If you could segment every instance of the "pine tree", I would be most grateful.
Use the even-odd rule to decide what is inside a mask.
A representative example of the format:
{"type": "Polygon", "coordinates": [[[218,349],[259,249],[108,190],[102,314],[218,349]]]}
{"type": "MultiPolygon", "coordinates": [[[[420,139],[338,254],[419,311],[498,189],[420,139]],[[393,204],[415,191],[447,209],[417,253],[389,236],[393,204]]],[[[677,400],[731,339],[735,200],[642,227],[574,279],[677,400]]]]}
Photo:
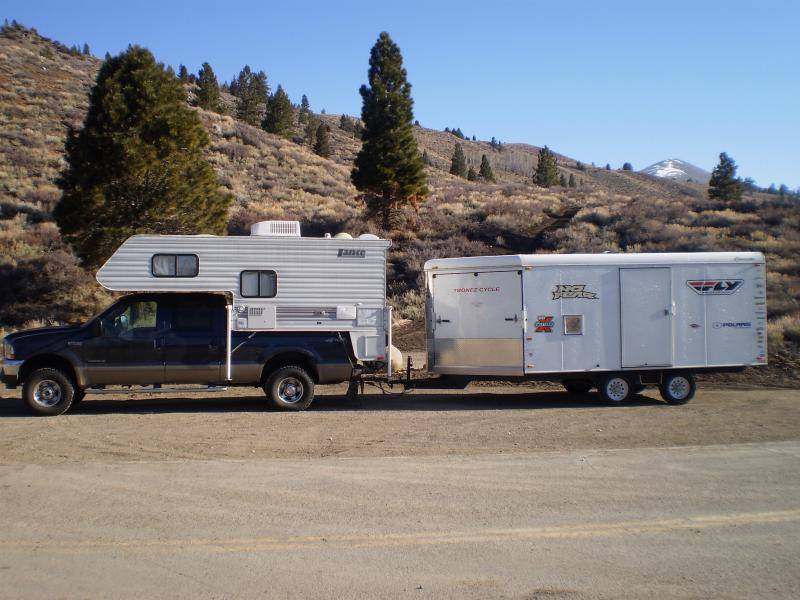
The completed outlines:
{"type": "Polygon", "coordinates": [[[574,174],[571,173],[568,180],[568,187],[572,188],[576,188],[577,187],[576,180],[574,174]]]}
{"type": "Polygon", "coordinates": [[[428,166],[432,165],[431,159],[430,158],[427,152],[427,150],[424,150],[422,156],[423,164],[428,166]]]}
{"type": "Polygon", "coordinates": [[[199,107],[216,112],[220,112],[220,106],[219,102],[220,96],[220,91],[217,79],[209,63],[205,62],[202,66],[198,73],[198,80],[197,103],[199,107]]]}
{"type": "Polygon", "coordinates": [[[304,138],[306,143],[313,149],[316,143],[317,135],[317,131],[319,127],[321,122],[317,119],[313,117],[310,117],[304,129],[304,138]]]}
{"type": "Polygon", "coordinates": [[[486,155],[482,155],[479,171],[481,178],[485,181],[494,183],[496,180],[493,171],[486,155]]]}
{"type": "Polygon", "coordinates": [[[467,175],[467,179],[470,181],[476,181],[478,177],[478,175],[474,168],[475,167],[470,166],[467,175]]]}
{"type": "Polygon", "coordinates": [[[314,150],[317,155],[327,158],[331,155],[330,142],[330,127],[324,123],[320,123],[316,132],[316,141],[314,146],[314,150]]]}
{"type": "Polygon", "coordinates": [[[196,113],[187,107],[185,90],[179,81],[143,47],[131,46],[125,52],[108,60],[102,65],[90,94],[88,111],[81,132],[70,131],[65,146],[66,167],[57,182],[63,194],[54,211],[54,217],[64,237],[87,267],[99,265],[129,236],[140,233],[225,234],[230,195],[221,191],[216,174],[203,155],[210,141],[196,113]]]}
{"type": "Polygon", "coordinates": [[[269,89],[266,75],[262,70],[255,74],[247,64],[239,74],[235,81],[231,83],[231,93],[237,96],[236,116],[247,123],[255,126],[259,125],[260,119],[261,105],[267,103],[269,89]]]}
{"type": "Polygon", "coordinates": [[[363,145],[356,158],[351,178],[356,188],[363,193],[369,211],[380,216],[383,226],[388,229],[395,225],[398,209],[405,204],[416,205],[427,193],[426,174],[413,132],[413,102],[406,72],[402,65],[402,58],[400,50],[387,33],[382,32],[371,51],[368,74],[369,86],[363,84],[359,90],[363,100],[362,119],[365,128],[362,133],[363,145]]]}
{"type": "Polygon", "coordinates": [[[450,173],[463,178],[467,176],[467,169],[466,160],[461,143],[456,143],[451,161],[450,173]]]}
{"type": "Polygon", "coordinates": [[[307,123],[309,119],[310,113],[310,104],[306,94],[303,94],[302,97],[299,112],[298,119],[300,123],[307,123]]]}
{"type": "Polygon", "coordinates": [[[538,162],[534,177],[534,183],[542,187],[550,187],[559,184],[559,179],[556,158],[553,152],[546,146],[538,152],[538,162]]]}
{"type": "Polygon", "coordinates": [[[276,134],[289,139],[293,136],[294,130],[294,114],[291,102],[281,85],[278,85],[275,93],[270,96],[267,103],[266,114],[262,124],[262,128],[271,133],[276,134]]]}
{"type": "Polygon", "coordinates": [[[559,185],[562,187],[567,187],[567,181],[566,177],[562,172],[559,177],[559,185]]]}
{"type": "Polygon", "coordinates": [[[606,170],[608,171],[612,170],[611,169],[610,163],[607,163],[605,167],[606,170]]]}
{"type": "Polygon", "coordinates": [[[182,64],[179,65],[178,78],[184,83],[188,81],[188,71],[186,66],[182,64]]]}
{"type": "Polygon", "coordinates": [[[740,181],[736,176],[737,167],[734,160],[728,156],[724,151],[719,156],[720,160],[718,165],[714,168],[709,182],[708,197],[711,199],[720,199],[729,202],[740,200],[742,195],[742,185],[740,181]]]}
{"type": "Polygon", "coordinates": [[[629,162],[625,162],[623,165],[622,170],[627,171],[633,171],[633,168],[631,163],[629,162]]]}
{"type": "Polygon", "coordinates": [[[89,45],[87,44],[89,43],[84,43],[82,51],[82,54],[87,56],[91,54],[89,45]]]}

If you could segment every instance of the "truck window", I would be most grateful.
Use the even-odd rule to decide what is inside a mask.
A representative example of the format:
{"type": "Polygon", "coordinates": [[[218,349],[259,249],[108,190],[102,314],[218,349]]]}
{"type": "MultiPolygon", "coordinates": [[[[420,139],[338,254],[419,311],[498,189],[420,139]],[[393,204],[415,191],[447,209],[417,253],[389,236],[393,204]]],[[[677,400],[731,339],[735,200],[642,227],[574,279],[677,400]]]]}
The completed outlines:
{"type": "Polygon", "coordinates": [[[181,304],[175,306],[173,314],[172,325],[173,330],[180,331],[194,331],[211,332],[213,329],[215,308],[210,306],[194,306],[181,304]]]}
{"type": "Polygon", "coordinates": [[[102,330],[104,335],[110,336],[121,337],[133,335],[136,330],[141,331],[150,329],[155,330],[157,326],[157,302],[148,300],[133,301],[120,310],[112,312],[102,319],[102,330]]]}
{"type": "Polygon", "coordinates": [[[156,277],[197,277],[199,270],[199,259],[197,255],[191,254],[157,254],[152,256],[151,263],[151,272],[156,277]]]}
{"type": "Polygon", "coordinates": [[[275,297],[277,293],[277,275],[275,271],[269,270],[247,270],[240,273],[240,292],[242,297],[257,297],[266,298],[275,297]]]}

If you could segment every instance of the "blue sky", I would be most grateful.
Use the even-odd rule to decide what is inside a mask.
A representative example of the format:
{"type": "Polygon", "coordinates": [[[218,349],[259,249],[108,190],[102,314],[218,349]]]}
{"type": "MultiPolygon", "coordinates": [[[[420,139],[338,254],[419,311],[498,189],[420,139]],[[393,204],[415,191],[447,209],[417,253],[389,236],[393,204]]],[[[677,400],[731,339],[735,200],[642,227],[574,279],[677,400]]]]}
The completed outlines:
{"type": "Polygon", "coordinates": [[[359,85],[365,81],[369,49],[380,31],[387,30],[401,47],[415,97],[415,115],[423,125],[434,128],[459,127],[470,136],[544,145],[580,160],[617,167],[628,160],[638,169],[665,158],[682,158],[710,170],[723,150],[738,161],[740,176],[753,176],[760,185],[784,182],[794,188],[800,183],[800,3],[794,0],[703,0],[621,1],[609,0],[448,2],[420,1],[259,2],[239,1],[148,2],[4,0],[0,15],[37,28],[42,34],[68,44],[88,42],[94,54],[117,53],[133,42],[150,48],[160,61],[197,70],[203,61],[209,61],[221,79],[229,80],[245,63],[267,72],[271,87],[281,83],[295,102],[306,92],[314,110],[326,109],[330,113],[360,114],[359,85]]]}

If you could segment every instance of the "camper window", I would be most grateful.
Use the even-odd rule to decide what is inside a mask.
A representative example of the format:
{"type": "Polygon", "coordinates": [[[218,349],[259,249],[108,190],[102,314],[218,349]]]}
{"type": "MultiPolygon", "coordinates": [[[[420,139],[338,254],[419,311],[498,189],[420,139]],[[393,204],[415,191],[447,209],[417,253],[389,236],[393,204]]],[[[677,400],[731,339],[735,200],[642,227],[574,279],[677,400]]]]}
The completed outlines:
{"type": "Polygon", "coordinates": [[[151,272],[156,277],[197,277],[199,269],[199,260],[197,255],[191,254],[157,254],[152,256],[151,265],[151,272]]]}
{"type": "Polygon", "coordinates": [[[269,270],[258,271],[248,270],[240,273],[240,292],[242,297],[257,297],[266,298],[275,297],[277,292],[277,275],[275,271],[269,270]]]}
{"type": "Polygon", "coordinates": [[[564,323],[564,335],[583,335],[583,315],[563,315],[564,323]]]}

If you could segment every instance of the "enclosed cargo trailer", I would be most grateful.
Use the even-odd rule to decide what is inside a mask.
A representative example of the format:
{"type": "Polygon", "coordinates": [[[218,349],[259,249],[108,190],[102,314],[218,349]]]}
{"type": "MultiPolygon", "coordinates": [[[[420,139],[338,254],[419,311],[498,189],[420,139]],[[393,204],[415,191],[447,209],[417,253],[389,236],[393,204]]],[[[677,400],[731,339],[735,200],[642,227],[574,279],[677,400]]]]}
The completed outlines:
{"type": "Polygon", "coordinates": [[[477,377],[518,377],[565,380],[574,390],[597,386],[608,400],[623,399],[639,386],[650,383],[669,385],[676,373],[683,379],[674,386],[694,389],[692,373],[699,371],[728,370],[767,364],[766,331],[765,267],[763,254],[751,252],[711,253],[519,255],[437,259],[426,262],[428,370],[435,374],[477,377]],[[609,397],[610,388],[628,388],[609,397]]]}

